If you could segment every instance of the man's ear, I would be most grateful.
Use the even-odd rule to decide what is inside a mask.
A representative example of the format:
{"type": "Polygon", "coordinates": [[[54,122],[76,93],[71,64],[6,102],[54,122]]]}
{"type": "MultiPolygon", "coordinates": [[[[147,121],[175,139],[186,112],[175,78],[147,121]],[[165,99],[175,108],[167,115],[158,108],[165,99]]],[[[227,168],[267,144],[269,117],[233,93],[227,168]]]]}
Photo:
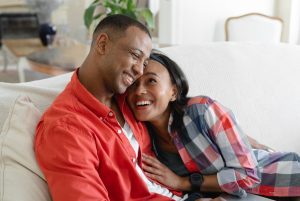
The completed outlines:
{"type": "Polygon", "coordinates": [[[96,44],[95,45],[96,51],[100,53],[100,54],[104,54],[106,52],[107,48],[107,46],[109,39],[108,35],[105,33],[101,33],[97,36],[96,40],[96,44]]]}

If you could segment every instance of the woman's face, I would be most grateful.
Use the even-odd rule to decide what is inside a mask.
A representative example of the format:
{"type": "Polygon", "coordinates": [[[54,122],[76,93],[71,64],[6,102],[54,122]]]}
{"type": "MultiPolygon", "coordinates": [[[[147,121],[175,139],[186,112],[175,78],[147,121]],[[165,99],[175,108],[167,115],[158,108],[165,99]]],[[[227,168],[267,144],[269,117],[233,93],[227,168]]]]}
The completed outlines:
{"type": "Polygon", "coordinates": [[[145,69],[143,74],[128,90],[127,101],[137,120],[153,122],[158,120],[159,121],[169,117],[170,111],[169,105],[170,101],[174,101],[176,98],[176,88],[174,84],[172,84],[170,76],[167,70],[163,65],[156,61],[150,59],[149,63],[145,69]]]}

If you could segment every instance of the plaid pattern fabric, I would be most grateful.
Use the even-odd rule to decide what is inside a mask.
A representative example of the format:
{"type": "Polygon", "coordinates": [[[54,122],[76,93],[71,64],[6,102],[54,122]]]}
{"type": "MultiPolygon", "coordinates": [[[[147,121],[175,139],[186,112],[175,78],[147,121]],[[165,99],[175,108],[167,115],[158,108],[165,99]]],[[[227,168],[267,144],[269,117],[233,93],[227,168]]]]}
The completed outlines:
{"type": "Polygon", "coordinates": [[[273,153],[262,150],[253,150],[259,165],[259,169],[261,173],[261,181],[260,185],[252,189],[249,189],[248,192],[262,195],[273,196],[296,196],[294,197],[300,196],[300,158],[298,154],[290,152],[273,152],[273,153]]]}
{"type": "MultiPolygon", "coordinates": [[[[231,111],[221,105],[208,97],[201,96],[190,99],[183,118],[184,126],[179,132],[169,132],[185,165],[190,172],[200,171],[203,174],[217,174],[218,181],[222,189],[226,192],[241,197],[245,197],[248,192],[270,196],[300,196],[300,169],[299,156],[292,153],[271,153],[261,150],[252,150],[247,138],[238,125],[231,111]]],[[[172,115],[168,124],[171,125],[172,121],[172,115]]]]}

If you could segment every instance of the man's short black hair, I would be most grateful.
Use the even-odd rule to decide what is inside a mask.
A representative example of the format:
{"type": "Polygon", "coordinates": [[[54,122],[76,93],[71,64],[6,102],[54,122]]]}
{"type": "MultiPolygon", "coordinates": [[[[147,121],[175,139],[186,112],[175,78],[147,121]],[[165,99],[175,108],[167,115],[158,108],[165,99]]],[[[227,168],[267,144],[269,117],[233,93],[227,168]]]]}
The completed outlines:
{"type": "Polygon", "coordinates": [[[124,34],[128,27],[134,26],[138,28],[143,31],[151,38],[151,35],[147,27],[140,22],[134,19],[124,15],[118,14],[114,14],[116,15],[111,15],[106,17],[102,20],[99,23],[96,27],[93,34],[93,41],[95,41],[96,37],[101,33],[105,32],[108,34],[113,34],[120,35],[124,34]]]}

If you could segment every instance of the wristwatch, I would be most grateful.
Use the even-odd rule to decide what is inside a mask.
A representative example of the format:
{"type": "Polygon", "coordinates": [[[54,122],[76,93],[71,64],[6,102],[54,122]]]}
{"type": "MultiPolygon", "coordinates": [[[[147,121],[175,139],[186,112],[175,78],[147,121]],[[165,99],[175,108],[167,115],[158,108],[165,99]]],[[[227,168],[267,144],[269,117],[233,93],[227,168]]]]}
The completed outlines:
{"type": "Polygon", "coordinates": [[[190,173],[189,180],[191,184],[192,190],[193,191],[198,191],[196,192],[200,191],[200,189],[202,185],[204,179],[202,174],[198,173],[192,173],[191,175],[190,173]]]}

